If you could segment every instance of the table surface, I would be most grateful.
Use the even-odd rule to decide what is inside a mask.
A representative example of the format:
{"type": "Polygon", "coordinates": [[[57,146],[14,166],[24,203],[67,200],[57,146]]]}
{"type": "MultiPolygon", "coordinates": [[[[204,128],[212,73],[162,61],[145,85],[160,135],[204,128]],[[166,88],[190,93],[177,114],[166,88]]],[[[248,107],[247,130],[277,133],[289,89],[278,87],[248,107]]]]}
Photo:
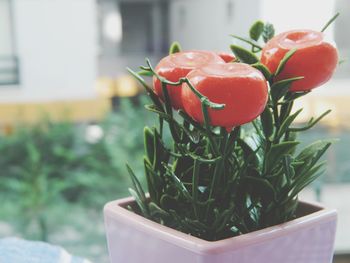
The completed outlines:
{"type": "Polygon", "coordinates": [[[0,263],[7,263],[11,262],[22,263],[92,263],[85,259],[71,255],[67,251],[60,247],[49,244],[44,242],[36,241],[30,241],[17,238],[13,237],[6,238],[0,239],[0,263]]]}

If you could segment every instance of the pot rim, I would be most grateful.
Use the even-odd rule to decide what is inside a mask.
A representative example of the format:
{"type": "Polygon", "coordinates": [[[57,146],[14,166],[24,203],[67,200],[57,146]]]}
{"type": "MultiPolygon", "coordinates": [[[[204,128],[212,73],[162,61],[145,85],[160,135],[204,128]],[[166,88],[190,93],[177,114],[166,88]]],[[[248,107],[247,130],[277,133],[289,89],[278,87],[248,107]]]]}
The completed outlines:
{"type": "Polygon", "coordinates": [[[136,229],[183,248],[202,254],[212,254],[223,253],[243,248],[249,245],[264,242],[273,238],[282,237],[301,230],[311,227],[317,223],[324,223],[337,220],[337,211],[334,209],[329,209],[318,203],[312,202],[299,201],[299,204],[313,211],[313,212],[284,223],[248,233],[238,236],[216,241],[209,241],[198,238],[152,221],[125,208],[128,205],[135,202],[134,197],[128,197],[109,202],[104,207],[104,211],[105,217],[109,217],[128,225],[136,229]]]}

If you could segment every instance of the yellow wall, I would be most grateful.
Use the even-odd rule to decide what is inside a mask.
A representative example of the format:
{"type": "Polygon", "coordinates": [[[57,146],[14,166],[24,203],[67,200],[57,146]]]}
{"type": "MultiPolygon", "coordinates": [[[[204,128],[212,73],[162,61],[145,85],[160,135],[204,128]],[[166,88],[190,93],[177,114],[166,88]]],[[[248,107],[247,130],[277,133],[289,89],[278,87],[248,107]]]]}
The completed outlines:
{"type": "Polygon", "coordinates": [[[296,100],[295,106],[295,110],[302,108],[304,109],[297,120],[299,122],[306,122],[312,117],[316,118],[329,109],[333,111],[321,121],[322,124],[335,129],[346,128],[350,128],[350,105],[349,101],[350,97],[346,95],[344,96],[322,96],[318,95],[316,96],[306,96],[300,99],[296,100]]]}
{"type": "Polygon", "coordinates": [[[64,120],[69,120],[75,122],[84,121],[99,120],[109,111],[111,106],[109,99],[99,99],[83,100],[61,101],[34,103],[14,103],[0,104],[0,125],[3,126],[13,125],[17,123],[34,123],[47,116],[53,121],[64,120]]]}

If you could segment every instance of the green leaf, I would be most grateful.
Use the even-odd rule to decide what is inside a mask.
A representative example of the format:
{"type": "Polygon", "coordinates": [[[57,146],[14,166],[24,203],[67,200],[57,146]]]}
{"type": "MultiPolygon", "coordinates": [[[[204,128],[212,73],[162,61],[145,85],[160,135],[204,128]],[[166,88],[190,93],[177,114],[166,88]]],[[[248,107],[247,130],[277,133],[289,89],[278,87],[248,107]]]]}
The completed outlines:
{"type": "Polygon", "coordinates": [[[325,142],[319,144],[317,149],[312,147],[316,145],[311,145],[307,147],[309,151],[300,159],[296,158],[296,161],[304,161],[304,162],[303,166],[299,167],[299,169],[295,172],[301,177],[302,177],[311,170],[313,169],[314,165],[316,165],[319,160],[327,150],[330,146],[333,143],[329,141],[327,142],[323,141],[325,142]]]}
{"type": "Polygon", "coordinates": [[[144,157],[144,164],[145,176],[146,178],[148,191],[150,195],[151,200],[154,200],[159,201],[158,191],[162,188],[159,182],[159,178],[155,175],[153,168],[147,157],[144,157]]]}
{"type": "Polygon", "coordinates": [[[161,86],[164,99],[165,106],[166,112],[168,115],[173,116],[172,113],[173,112],[172,109],[172,104],[169,93],[167,84],[163,82],[161,82],[161,86]]]}
{"type": "Polygon", "coordinates": [[[293,165],[292,166],[293,159],[291,155],[285,155],[283,159],[283,164],[284,172],[285,172],[288,183],[289,184],[292,179],[295,175],[295,171],[293,165]]]}
{"type": "Polygon", "coordinates": [[[219,211],[219,209],[214,209],[215,216],[215,220],[212,225],[211,228],[211,230],[216,231],[214,232],[218,233],[224,229],[226,226],[227,228],[227,224],[232,218],[233,211],[235,206],[234,204],[230,204],[230,206],[229,208],[224,210],[225,211],[219,211]]]}
{"type": "Polygon", "coordinates": [[[270,80],[272,76],[272,74],[268,68],[264,65],[259,62],[257,63],[255,63],[251,65],[253,67],[259,70],[264,76],[266,80],[270,80]]]}
{"type": "Polygon", "coordinates": [[[193,201],[195,204],[198,200],[198,192],[199,174],[199,163],[196,159],[194,162],[193,168],[192,183],[192,195],[193,201]]]}
{"type": "Polygon", "coordinates": [[[157,108],[162,110],[163,111],[164,111],[163,106],[159,98],[154,92],[152,88],[150,88],[146,82],[140,75],[129,68],[127,68],[127,70],[135,79],[139,81],[139,82],[144,88],[148,95],[156,106],[157,106],[157,108]]]}
{"type": "Polygon", "coordinates": [[[285,134],[289,127],[293,122],[296,118],[301,112],[304,109],[300,109],[293,114],[287,117],[282,124],[278,131],[278,135],[277,133],[276,138],[280,139],[284,134],[285,134]]]}
{"type": "Polygon", "coordinates": [[[145,194],[140,183],[138,179],[131,168],[127,163],[126,165],[127,169],[130,176],[131,177],[134,189],[136,191],[137,195],[141,200],[144,204],[145,203],[147,199],[145,194]]]}
{"type": "Polygon", "coordinates": [[[293,189],[290,195],[291,198],[295,197],[295,196],[307,186],[319,177],[325,171],[325,167],[326,161],[324,161],[314,166],[305,173],[297,178],[297,180],[295,181],[293,189]]]}
{"type": "Polygon", "coordinates": [[[325,140],[319,140],[311,144],[306,147],[297,155],[296,160],[299,161],[304,161],[309,159],[313,157],[315,154],[323,149],[328,145],[329,145],[337,141],[336,139],[329,139],[325,140]]]}
{"type": "Polygon", "coordinates": [[[328,110],[325,112],[316,119],[314,120],[310,120],[308,125],[304,126],[305,127],[290,128],[289,131],[297,132],[300,131],[305,131],[313,127],[314,126],[327,115],[332,111],[330,110],[328,110]]]}
{"type": "Polygon", "coordinates": [[[133,197],[138,205],[144,217],[145,216],[147,218],[149,214],[147,205],[146,204],[142,199],[142,198],[137,191],[133,190],[135,189],[130,188],[128,189],[130,193],[133,197]]]}
{"type": "Polygon", "coordinates": [[[293,92],[288,94],[288,98],[287,96],[283,102],[289,103],[287,102],[293,101],[297,99],[310,93],[312,91],[303,91],[301,92],[293,92]]]}
{"type": "Polygon", "coordinates": [[[248,50],[236,45],[230,45],[230,47],[232,51],[235,55],[240,61],[249,64],[253,64],[259,62],[259,60],[256,55],[249,51],[248,50]]]}
{"type": "Polygon", "coordinates": [[[207,230],[207,226],[197,220],[193,220],[185,216],[186,217],[182,216],[180,217],[174,214],[171,215],[177,217],[180,222],[181,222],[181,226],[182,226],[185,232],[193,231],[198,235],[202,235],[200,234],[204,231],[202,230],[207,230]]]}
{"type": "Polygon", "coordinates": [[[224,152],[226,156],[227,156],[232,153],[234,149],[234,145],[236,141],[240,136],[241,131],[241,127],[239,126],[237,127],[236,127],[230,132],[229,137],[226,144],[224,152]]]}
{"type": "Polygon", "coordinates": [[[256,119],[251,122],[254,127],[256,133],[260,138],[264,138],[264,135],[262,131],[263,130],[262,126],[261,121],[259,121],[256,119]]]}
{"type": "Polygon", "coordinates": [[[221,180],[224,170],[224,162],[220,160],[215,167],[214,171],[212,175],[210,190],[209,198],[207,199],[210,199],[217,193],[221,190],[220,182],[222,182],[221,180]]]}
{"type": "Polygon", "coordinates": [[[170,216],[170,214],[161,208],[156,204],[154,202],[150,202],[148,206],[149,206],[150,214],[153,216],[160,216],[162,218],[166,218],[170,216]]]}
{"type": "Polygon", "coordinates": [[[274,128],[273,121],[273,117],[271,112],[269,108],[270,107],[265,107],[265,109],[261,115],[260,116],[262,126],[265,137],[266,138],[268,139],[273,133],[274,128]]]}
{"type": "Polygon", "coordinates": [[[238,138],[237,140],[237,144],[241,147],[242,150],[244,155],[244,159],[247,163],[251,162],[254,166],[258,166],[259,162],[259,159],[256,152],[242,139],[238,138]]]}
{"type": "Polygon", "coordinates": [[[293,78],[285,79],[274,83],[271,87],[271,94],[272,100],[276,103],[288,92],[291,85],[294,82],[304,78],[305,77],[295,77],[293,78]]]}
{"type": "Polygon", "coordinates": [[[288,154],[294,151],[295,147],[300,143],[296,141],[287,141],[281,143],[272,145],[272,146],[269,152],[267,153],[266,158],[266,168],[267,170],[271,170],[272,168],[276,167],[277,163],[283,158],[283,156],[288,154]]]}
{"type": "Polygon", "coordinates": [[[172,43],[170,47],[169,52],[170,55],[176,53],[181,52],[182,49],[180,43],[175,41],[175,42],[172,43]]]}
{"type": "Polygon", "coordinates": [[[182,145],[179,144],[177,145],[179,153],[176,153],[172,151],[169,151],[170,154],[175,157],[179,158],[187,156],[191,157],[193,160],[197,160],[203,163],[215,163],[222,159],[222,155],[221,157],[220,155],[214,158],[210,157],[211,159],[197,155],[193,152],[191,152],[182,145]]]}
{"type": "Polygon", "coordinates": [[[262,34],[264,30],[264,23],[262,21],[258,20],[252,25],[249,31],[250,38],[256,41],[258,41],[258,40],[262,34]]]}
{"type": "Polygon", "coordinates": [[[275,73],[275,76],[278,76],[283,70],[286,64],[289,60],[295,53],[297,51],[296,47],[295,49],[292,49],[286,53],[282,60],[281,60],[275,73]]]}
{"type": "Polygon", "coordinates": [[[258,51],[262,50],[262,48],[259,44],[259,43],[253,40],[247,39],[239,36],[233,35],[231,35],[232,37],[242,41],[246,43],[251,45],[252,47],[257,49],[258,51]]]}
{"type": "Polygon", "coordinates": [[[173,110],[171,105],[172,105],[170,97],[168,90],[167,84],[163,82],[161,82],[162,92],[164,97],[165,107],[165,111],[170,117],[169,126],[171,134],[175,142],[180,142],[180,138],[178,132],[178,131],[175,126],[175,121],[173,121],[173,110]]]}
{"type": "Polygon", "coordinates": [[[164,166],[167,172],[166,174],[170,177],[175,184],[176,187],[179,192],[183,194],[184,197],[190,201],[192,200],[192,198],[187,189],[183,183],[174,173],[171,169],[170,167],[169,167],[165,164],[164,166]]]}
{"type": "Polygon", "coordinates": [[[153,75],[154,74],[150,71],[146,70],[141,70],[137,72],[138,75],[143,76],[152,77],[153,75]]]}
{"type": "Polygon", "coordinates": [[[167,121],[169,121],[173,118],[170,115],[158,109],[156,105],[152,104],[149,104],[144,106],[147,110],[157,114],[159,115],[159,117],[167,121]]]}
{"type": "Polygon", "coordinates": [[[153,145],[154,151],[154,155],[153,160],[154,160],[152,164],[154,169],[157,171],[161,170],[162,172],[162,163],[168,161],[169,155],[168,151],[165,147],[161,137],[156,128],[153,128],[154,140],[153,145]]]}
{"type": "Polygon", "coordinates": [[[337,18],[340,14],[339,12],[335,14],[325,25],[321,30],[321,32],[324,32],[337,18]]]}
{"type": "Polygon", "coordinates": [[[263,39],[265,43],[269,41],[270,39],[274,37],[275,31],[274,26],[272,24],[268,23],[267,22],[264,26],[263,33],[262,32],[263,39]]]}
{"type": "Polygon", "coordinates": [[[276,197],[276,193],[274,188],[270,182],[268,180],[261,178],[253,176],[244,176],[242,179],[244,183],[248,189],[250,188],[254,197],[257,194],[266,201],[268,202],[274,200],[276,197]]]}
{"type": "Polygon", "coordinates": [[[145,127],[144,130],[144,142],[145,152],[147,157],[151,164],[154,160],[154,150],[155,150],[153,146],[154,146],[154,135],[151,129],[147,127],[145,127]]]}
{"type": "Polygon", "coordinates": [[[287,103],[286,98],[288,98],[291,93],[287,93],[284,97],[284,100],[280,103],[281,107],[280,108],[278,120],[280,124],[284,122],[286,118],[290,115],[293,108],[293,101],[288,102],[287,103]]]}

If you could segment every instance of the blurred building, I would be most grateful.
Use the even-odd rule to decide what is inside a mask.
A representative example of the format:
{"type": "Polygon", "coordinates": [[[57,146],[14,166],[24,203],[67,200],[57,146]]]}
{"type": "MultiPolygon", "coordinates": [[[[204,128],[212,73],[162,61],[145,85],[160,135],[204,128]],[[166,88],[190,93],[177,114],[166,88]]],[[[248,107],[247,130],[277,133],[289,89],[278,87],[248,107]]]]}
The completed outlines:
{"type": "MultiPolygon", "coordinates": [[[[83,100],[84,108],[74,108],[72,112],[85,112],[89,109],[96,108],[94,103],[100,94],[106,97],[117,96],[131,96],[138,92],[134,84],[125,77],[125,67],[137,68],[147,56],[154,64],[167,53],[170,43],[175,40],[179,41],[184,49],[207,49],[221,51],[228,51],[229,44],[234,41],[229,35],[233,33],[237,35],[246,36],[250,25],[255,20],[261,18],[275,24],[278,31],[304,27],[318,30],[337,10],[343,12],[333,27],[327,29],[327,35],[336,39],[340,52],[341,59],[346,58],[350,55],[350,39],[346,31],[350,25],[350,6],[347,0],[296,0],[286,5],[285,1],[271,0],[252,0],[248,1],[234,0],[59,0],[0,0],[0,119],[14,119],[11,115],[19,103],[46,103],[45,109],[51,111],[47,106],[53,102],[72,101],[77,106],[83,100]],[[12,104],[12,108],[3,110],[4,104],[12,104]],[[98,83],[99,94],[95,88],[96,79],[98,83]],[[121,86],[129,88],[121,91],[121,86]],[[309,14],[314,14],[311,20],[309,14]]],[[[337,94],[342,98],[350,94],[347,88],[349,80],[350,63],[345,63],[340,68],[336,76],[344,80],[334,80],[326,85],[333,87],[317,90],[317,96],[327,96],[337,94]]],[[[348,112],[343,109],[337,112],[348,112]]]]}
{"type": "Polygon", "coordinates": [[[144,57],[148,57],[155,63],[167,52],[171,42],[177,40],[186,49],[208,49],[222,51],[227,51],[231,40],[229,34],[245,35],[252,21],[258,18],[260,13],[260,0],[245,1],[231,0],[220,0],[216,1],[208,0],[99,0],[100,48],[100,74],[114,76],[124,72],[126,66],[135,68],[144,62],[144,57]]]}
{"type": "Polygon", "coordinates": [[[96,4],[94,0],[0,0],[0,101],[5,102],[18,102],[78,99],[85,98],[90,98],[94,96],[94,85],[97,74],[96,62],[97,54],[96,4]]]}
{"type": "Polygon", "coordinates": [[[72,120],[78,120],[94,118],[108,106],[96,101],[95,83],[97,76],[98,32],[96,20],[96,10],[97,4],[95,0],[0,0],[0,124],[7,124],[11,122],[26,121],[34,121],[39,118],[45,113],[56,116],[63,115],[65,111],[71,112],[72,120]]]}

